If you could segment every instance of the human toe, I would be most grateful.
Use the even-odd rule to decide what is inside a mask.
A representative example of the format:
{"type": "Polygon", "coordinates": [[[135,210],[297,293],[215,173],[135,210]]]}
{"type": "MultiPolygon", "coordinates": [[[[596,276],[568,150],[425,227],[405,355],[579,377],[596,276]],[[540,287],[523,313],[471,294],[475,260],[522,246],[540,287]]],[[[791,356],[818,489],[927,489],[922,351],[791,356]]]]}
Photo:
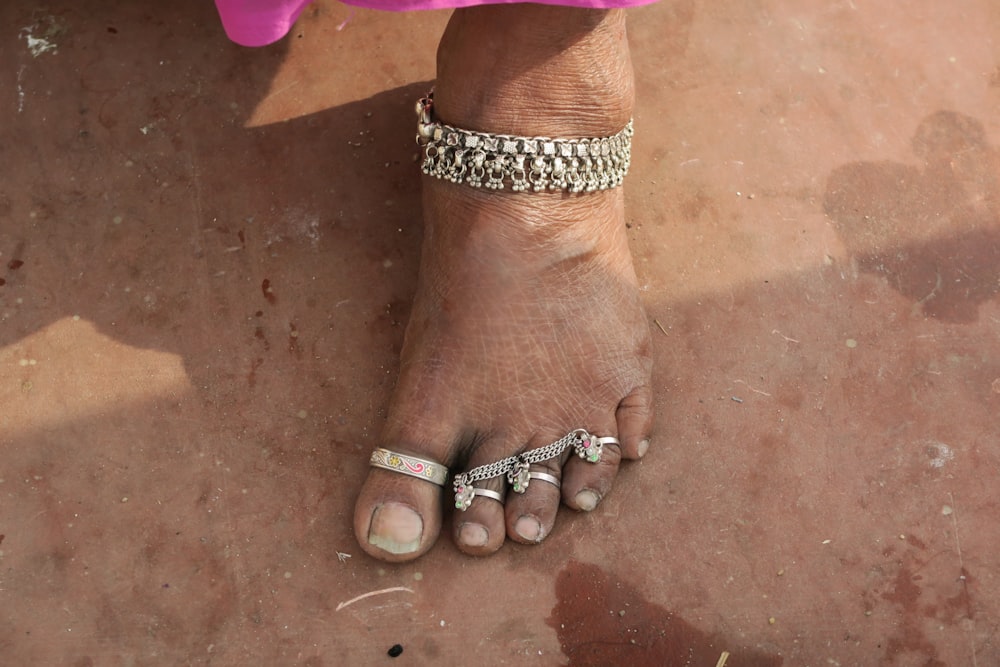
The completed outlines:
{"type": "Polygon", "coordinates": [[[426,552],[433,544],[440,532],[440,487],[424,480],[386,470],[372,469],[363,486],[355,507],[354,525],[356,537],[362,549],[374,557],[390,562],[401,562],[411,560],[426,552]]]}
{"type": "Polygon", "coordinates": [[[640,459],[645,455],[649,447],[654,417],[653,395],[651,385],[645,384],[634,389],[620,402],[616,410],[616,416],[617,428],[621,445],[622,457],[626,459],[640,459]]]}
{"type": "Polygon", "coordinates": [[[588,512],[593,511],[611,489],[618,471],[622,455],[622,448],[617,437],[612,435],[614,426],[607,426],[600,430],[595,430],[594,435],[603,440],[600,458],[595,461],[575,455],[569,458],[563,468],[563,479],[562,498],[564,503],[572,509],[588,512]]]}
{"type": "Polygon", "coordinates": [[[481,480],[471,485],[475,494],[467,508],[462,511],[457,502],[453,522],[454,541],[459,550],[469,555],[482,556],[493,554],[503,545],[505,538],[504,534],[503,509],[504,487],[502,479],[481,480]]]}
{"type": "Polygon", "coordinates": [[[560,457],[531,464],[527,470],[526,483],[523,493],[512,492],[508,494],[506,517],[507,534],[512,539],[523,544],[536,544],[541,542],[551,533],[556,521],[560,499],[560,490],[562,469],[560,457]]]}

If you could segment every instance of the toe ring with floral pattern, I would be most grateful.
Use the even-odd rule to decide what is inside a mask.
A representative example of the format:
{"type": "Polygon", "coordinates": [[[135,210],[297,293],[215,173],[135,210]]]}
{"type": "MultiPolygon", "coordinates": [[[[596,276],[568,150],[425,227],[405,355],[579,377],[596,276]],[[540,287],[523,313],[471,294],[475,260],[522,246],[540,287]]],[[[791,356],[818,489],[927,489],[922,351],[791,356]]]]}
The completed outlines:
{"type": "Polygon", "coordinates": [[[370,460],[370,465],[376,467],[423,479],[439,486],[444,486],[448,476],[448,469],[444,466],[432,461],[396,452],[382,448],[378,448],[373,451],[370,460]]]}

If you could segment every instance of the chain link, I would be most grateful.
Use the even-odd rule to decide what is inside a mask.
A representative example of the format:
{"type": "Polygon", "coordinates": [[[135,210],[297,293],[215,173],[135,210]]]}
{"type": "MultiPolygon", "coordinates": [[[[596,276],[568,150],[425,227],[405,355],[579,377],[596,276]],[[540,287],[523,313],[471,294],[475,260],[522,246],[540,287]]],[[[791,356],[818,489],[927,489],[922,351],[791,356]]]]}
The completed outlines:
{"type": "Polygon", "coordinates": [[[461,479],[468,484],[477,481],[493,478],[505,474],[511,470],[518,459],[515,455],[502,460],[479,466],[465,473],[456,475],[456,482],[461,479]]]}
{"type": "Polygon", "coordinates": [[[518,456],[511,456],[504,459],[477,467],[455,476],[455,484],[469,484],[473,482],[489,479],[509,473],[520,460],[530,464],[539,462],[560,456],[566,448],[581,441],[590,435],[584,429],[577,429],[548,445],[525,452],[518,456]]]}
{"type": "Polygon", "coordinates": [[[562,438],[550,444],[538,449],[528,451],[521,455],[522,460],[531,463],[537,463],[555,457],[560,456],[566,448],[575,443],[581,436],[581,432],[577,430],[568,434],[562,438]]]}

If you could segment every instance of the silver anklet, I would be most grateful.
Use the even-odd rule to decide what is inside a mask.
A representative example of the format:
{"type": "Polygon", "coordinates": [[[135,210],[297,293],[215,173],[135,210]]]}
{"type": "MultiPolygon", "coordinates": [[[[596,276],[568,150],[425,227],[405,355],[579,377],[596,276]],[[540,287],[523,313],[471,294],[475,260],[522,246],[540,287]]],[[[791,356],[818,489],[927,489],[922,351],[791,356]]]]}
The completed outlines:
{"type": "Polygon", "coordinates": [[[603,445],[611,443],[619,444],[618,439],[612,436],[598,437],[583,429],[576,429],[558,440],[543,447],[535,449],[491,463],[479,466],[468,471],[456,475],[453,482],[456,509],[464,511],[470,507],[477,493],[483,495],[478,488],[472,486],[473,482],[489,479],[505,475],[514,492],[522,494],[526,491],[532,475],[530,468],[531,464],[558,457],[569,447],[573,446],[575,453],[580,457],[592,463],[600,462],[603,451],[603,445]]]}
{"type": "Polygon", "coordinates": [[[417,102],[418,129],[417,142],[424,147],[422,172],[435,177],[472,186],[500,190],[508,186],[517,193],[531,188],[537,192],[546,190],[576,193],[608,189],[621,185],[630,165],[630,154],[633,125],[631,119],[621,131],[610,137],[562,139],[491,134],[456,128],[434,120],[432,93],[417,102]]]}

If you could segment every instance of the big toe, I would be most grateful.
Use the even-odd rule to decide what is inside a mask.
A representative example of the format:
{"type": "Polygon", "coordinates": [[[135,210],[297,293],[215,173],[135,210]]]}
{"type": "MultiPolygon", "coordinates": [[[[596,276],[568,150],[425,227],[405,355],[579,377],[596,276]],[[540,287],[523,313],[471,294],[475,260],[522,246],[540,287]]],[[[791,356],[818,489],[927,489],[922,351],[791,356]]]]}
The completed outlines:
{"type": "Polygon", "coordinates": [[[381,560],[392,562],[401,562],[414,559],[426,552],[435,542],[441,527],[441,488],[425,480],[391,471],[373,468],[369,473],[355,506],[354,528],[357,539],[361,547],[369,554],[381,560]]]}

